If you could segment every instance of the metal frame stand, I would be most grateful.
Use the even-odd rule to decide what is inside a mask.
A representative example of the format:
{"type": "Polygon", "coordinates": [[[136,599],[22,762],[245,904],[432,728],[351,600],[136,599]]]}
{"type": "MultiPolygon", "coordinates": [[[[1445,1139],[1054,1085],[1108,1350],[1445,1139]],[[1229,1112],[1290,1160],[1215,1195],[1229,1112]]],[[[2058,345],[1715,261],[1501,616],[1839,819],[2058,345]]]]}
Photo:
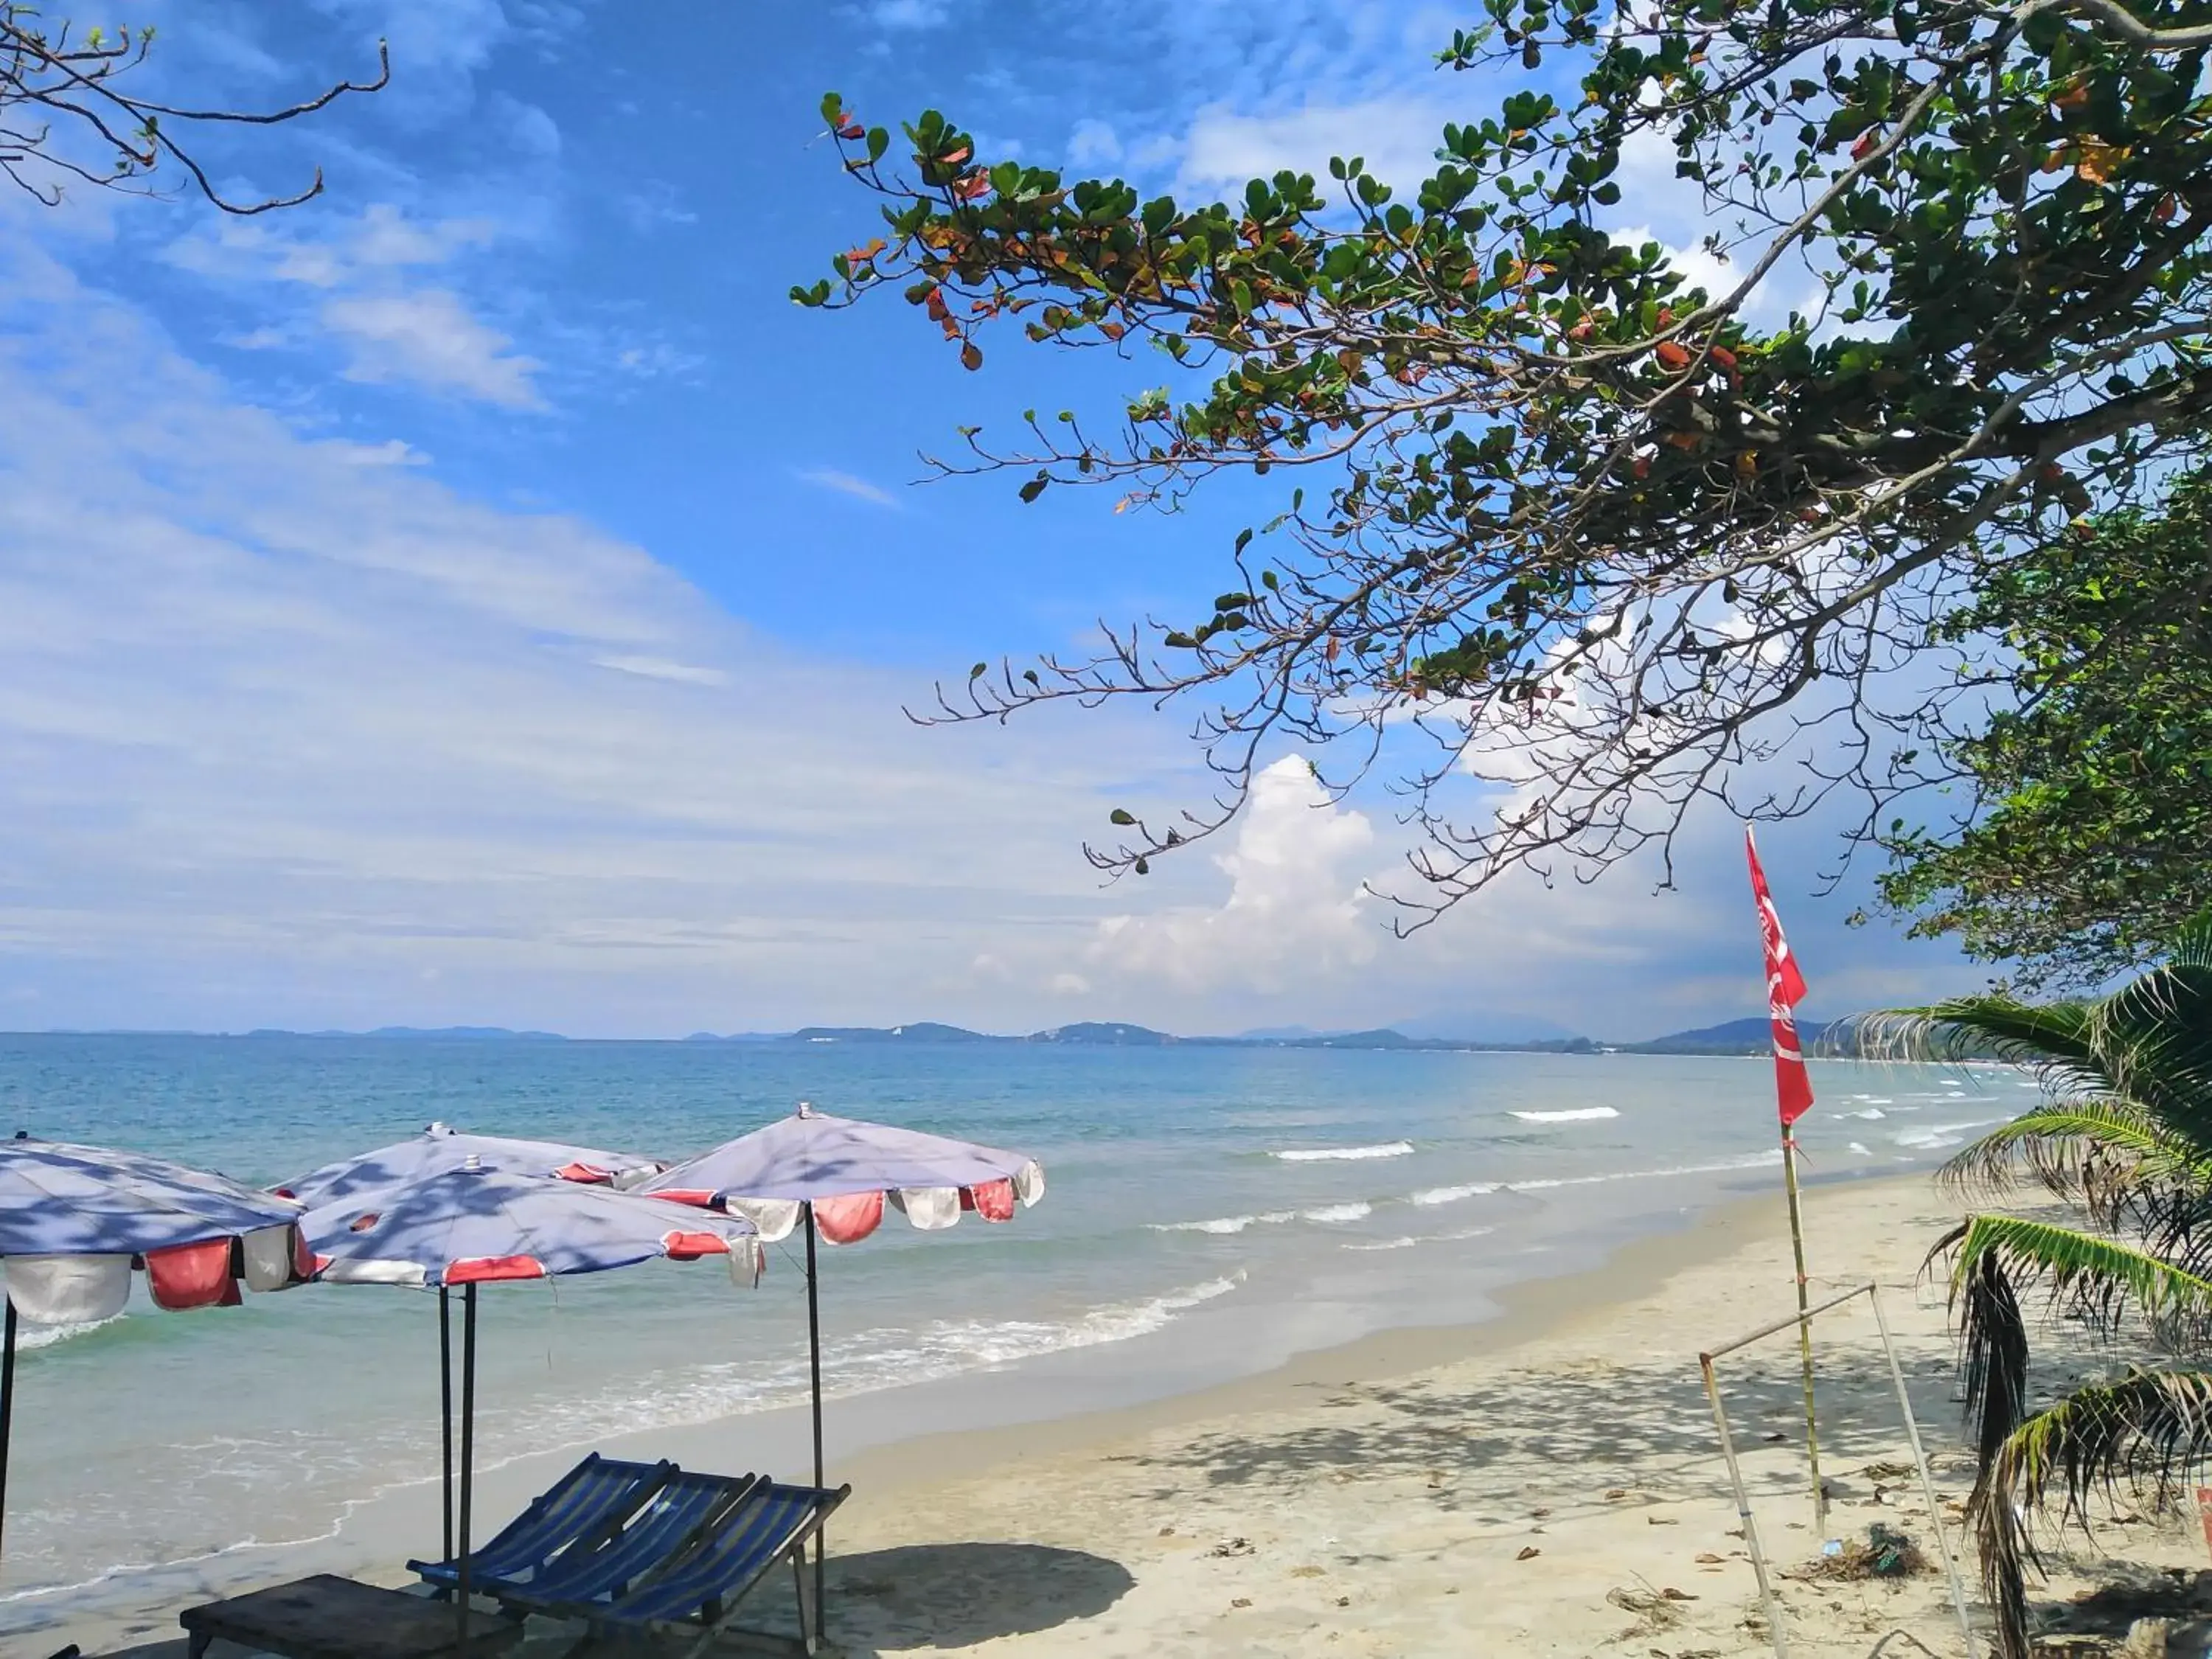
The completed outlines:
{"type": "Polygon", "coordinates": [[[1941,1508],[1877,1285],[1870,1281],[1699,1355],[1699,1364],[1753,1563],[1776,1659],[1788,1659],[1789,1648],[1782,1610],[1775,1594],[1717,1381],[1716,1360],[1794,1327],[1803,1340],[1813,1318],[1864,1295],[1872,1305],[1923,1496],[1969,1659],[1976,1653],[1974,1634],[1958,1565],[1944,1528],[1941,1508]]]}

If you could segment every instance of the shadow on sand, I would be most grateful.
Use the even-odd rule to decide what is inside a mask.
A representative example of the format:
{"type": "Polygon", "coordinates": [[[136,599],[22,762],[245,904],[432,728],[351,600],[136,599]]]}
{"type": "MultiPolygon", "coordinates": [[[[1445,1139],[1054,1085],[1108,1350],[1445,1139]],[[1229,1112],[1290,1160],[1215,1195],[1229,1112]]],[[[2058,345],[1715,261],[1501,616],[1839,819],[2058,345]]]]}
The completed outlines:
{"type": "MultiPolygon", "coordinates": [[[[1035,1633],[1104,1613],[1133,1585],[1133,1577],[1120,1563],[1085,1553],[1022,1543],[968,1542],[904,1547],[831,1558],[828,1578],[829,1631],[833,1649],[854,1659],[925,1646],[956,1651],[1000,1638],[1035,1633]]],[[[739,1621],[759,1631],[794,1637],[797,1630],[787,1571],[773,1574],[755,1590],[739,1621]]],[[[581,1635],[579,1627],[532,1620],[529,1641],[508,1653],[532,1659],[568,1651],[581,1635]]],[[[111,1653],[104,1659],[183,1659],[186,1644],[180,1638],[149,1643],[111,1653]]],[[[681,1642],[622,1649],[632,1654],[684,1651],[681,1642]]],[[[241,1650],[216,1642],[208,1659],[231,1659],[241,1650]]],[[[734,1642],[722,1652],[743,1652],[734,1642]]]]}

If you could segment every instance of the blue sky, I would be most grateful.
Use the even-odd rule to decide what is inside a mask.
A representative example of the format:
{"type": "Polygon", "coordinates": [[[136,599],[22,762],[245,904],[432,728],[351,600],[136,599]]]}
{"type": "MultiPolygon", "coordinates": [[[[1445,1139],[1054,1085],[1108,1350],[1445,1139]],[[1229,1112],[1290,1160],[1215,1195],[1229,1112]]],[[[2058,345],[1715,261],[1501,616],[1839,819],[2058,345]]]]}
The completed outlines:
{"type": "MultiPolygon", "coordinates": [[[[830,87],[871,121],[945,106],[1000,155],[1095,167],[1192,194],[1356,148],[1388,176],[1413,178],[1443,120],[1492,105],[1500,90],[1428,65],[1454,15],[1395,4],[901,0],[785,8],[342,0],[282,8],[201,1],[140,7],[163,28],[149,81],[209,100],[279,103],[393,48],[393,87],[293,128],[210,141],[203,153],[236,194],[293,190],[319,164],[327,193],[301,210],[234,222],[189,202],[0,203],[0,389],[14,416],[0,483],[0,801],[19,833],[0,866],[0,1026],[503,1024],[619,1036],[939,1017],[1004,1030],[1100,1017],[1196,1030],[1506,1007],[1605,1035],[1636,1036],[1756,1008],[1757,951],[1731,824],[1702,819],[1676,896],[1631,869],[1594,890],[1514,884],[1401,945],[1359,884],[1390,877],[1401,848],[1387,796],[1322,805],[1291,770],[1275,775],[1243,836],[1140,882],[1100,889],[1078,848],[1111,805],[1184,799],[1196,787],[1183,713],[1051,711],[1000,730],[918,731],[897,711],[975,658],[1074,644],[1095,617],[1184,611],[1214,592],[1227,538],[1269,498],[1245,483],[1176,520],[1113,513],[1110,496],[1058,490],[1029,508],[994,481],[915,486],[917,452],[1033,404],[1098,406],[1159,376],[1146,365],[1050,358],[1006,341],[971,375],[896,301],[833,319],[795,310],[786,292],[869,230],[871,204],[839,178],[816,108],[830,87]]],[[[1978,979],[1943,950],[1839,927],[1850,902],[1808,896],[1829,837],[1816,825],[1769,833],[1769,860],[1825,1008],[1915,997],[1978,979]]],[[[1655,167],[1626,204],[1654,234],[1690,243],[1702,227],[1655,167]]]]}

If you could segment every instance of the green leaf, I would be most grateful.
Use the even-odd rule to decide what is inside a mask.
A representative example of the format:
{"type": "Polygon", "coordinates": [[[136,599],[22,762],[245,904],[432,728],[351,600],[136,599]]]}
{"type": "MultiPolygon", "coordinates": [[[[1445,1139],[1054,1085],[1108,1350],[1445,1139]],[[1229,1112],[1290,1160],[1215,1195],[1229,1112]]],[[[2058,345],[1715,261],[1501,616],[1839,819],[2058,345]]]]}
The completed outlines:
{"type": "Polygon", "coordinates": [[[1113,810],[1109,815],[1109,821],[1115,825],[1124,827],[1133,826],[1138,821],[1133,815],[1123,809],[1117,808],[1113,810]]]}

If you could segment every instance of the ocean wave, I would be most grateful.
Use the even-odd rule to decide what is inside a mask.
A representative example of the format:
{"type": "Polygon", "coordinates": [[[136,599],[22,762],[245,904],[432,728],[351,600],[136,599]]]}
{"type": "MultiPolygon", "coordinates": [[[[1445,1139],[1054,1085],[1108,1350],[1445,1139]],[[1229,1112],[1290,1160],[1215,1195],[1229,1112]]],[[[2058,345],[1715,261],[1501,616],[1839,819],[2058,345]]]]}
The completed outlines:
{"type": "Polygon", "coordinates": [[[19,1327],[17,1346],[19,1352],[27,1352],[53,1346],[118,1322],[129,1316],[118,1313],[100,1320],[52,1325],[35,1325],[26,1323],[19,1327]]]}
{"type": "Polygon", "coordinates": [[[1346,1224],[1363,1219],[1372,1213],[1373,1204],[1364,1201],[1351,1201],[1308,1209],[1298,1213],[1301,1219],[1324,1224],[1346,1224]]]}
{"type": "Polygon", "coordinates": [[[1854,1094],[1848,1097],[1851,1100],[1874,1105],[1886,1105],[1893,1103],[1892,1097],[1874,1096],[1867,1094],[1854,1094]]]}
{"type": "Polygon", "coordinates": [[[1393,1158],[1409,1155],[1415,1150],[1410,1142],[1401,1140],[1393,1142],[1355,1146],[1279,1150],[1272,1151],[1269,1155],[1279,1160],[1290,1162],[1350,1161],[1393,1158]]]}
{"type": "Polygon", "coordinates": [[[1616,1109],[1607,1106],[1596,1107],[1547,1111],[1514,1110],[1509,1115],[1522,1121],[1545,1123],[1616,1119],[1620,1115],[1616,1109]]]}
{"type": "Polygon", "coordinates": [[[1884,1119],[1887,1114],[1877,1107],[1870,1107],[1864,1109],[1843,1113],[1841,1115],[1856,1119],[1873,1121],[1884,1119]]]}
{"type": "Polygon", "coordinates": [[[1428,1188],[1411,1194],[1406,1201],[1416,1206],[1433,1206],[1460,1201],[1468,1198],[1487,1194],[1499,1191],[1500,1182],[1474,1182],[1461,1185],[1428,1188]]]}
{"type": "Polygon", "coordinates": [[[1504,1191],[1521,1192],[1606,1183],[1618,1181],[1743,1170],[1764,1167],[1779,1161],[1781,1155],[1778,1148],[1747,1158],[1716,1163],[1612,1172],[1596,1175],[1540,1179],[1505,1183],[1504,1191]]]}
{"type": "Polygon", "coordinates": [[[1238,1234],[1255,1224],[1279,1224],[1295,1218],[1296,1212],[1281,1211],[1166,1224],[1149,1224],[1152,1231],[1173,1232],[1193,1231],[1220,1236],[1238,1234]]]}
{"type": "Polygon", "coordinates": [[[1425,1243],[1463,1241],[1485,1236],[1493,1231],[1493,1228],[1485,1226],[1439,1234],[1401,1237],[1386,1240],[1350,1242],[1340,1246],[1343,1249],[1358,1252],[1389,1251],[1411,1248],[1425,1243]]]}
{"type": "Polygon", "coordinates": [[[1847,1150],[1853,1154],[1863,1157],[1873,1157],[1871,1151],[1864,1145],[1856,1140],[1848,1144],[1847,1150]]]}
{"type": "Polygon", "coordinates": [[[2010,1120],[1999,1117],[1930,1125],[1919,1128],[1900,1132],[1892,1137],[1892,1143],[1899,1147],[1914,1150],[1941,1150],[1964,1144],[1965,1132],[1997,1125],[2010,1120]]]}
{"type": "MultiPolygon", "coordinates": [[[[859,1332],[824,1354],[823,1398],[836,1399],[997,1368],[1049,1353],[1115,1343],[1156,1333],[1192,1310],[1234,1291],[1246,1281],[1242,1269],[1147,1297],[1093,1308],[1064,1320],[942,1320],[917,1328],[879,1328],[859,1332]]],[[[490,1413],[495,1434],[509,1417],[523,1425],[507,1449],[477,1451],[478,1476],[528,1458],[599,1445],[611,1437],[801,1406],[808,1400],[808,1359],[802,1349],[784,1360],[701,1365],[655,1372],[638,1394],[615,1386],[586,1395],[532,1403],[526,1412],[490,1413]]],[[[166,1573],[245,1552],[296,1548],[338,1538],[358,1510],[391,1492],[431,1485],[441,1477],[433,1473],[374,1482],[343,1498],[328,1526],[295,1536],[248,1536],[215,1549],[161,1560],[136,1560],[111,1565],[73,1583],[29,1586],[0,1593],[0,1606],[89,1590],[129,1579],[166,1573]]],[[[296,1476],[297,1454],[288,1462],[296,1476]]]]}

